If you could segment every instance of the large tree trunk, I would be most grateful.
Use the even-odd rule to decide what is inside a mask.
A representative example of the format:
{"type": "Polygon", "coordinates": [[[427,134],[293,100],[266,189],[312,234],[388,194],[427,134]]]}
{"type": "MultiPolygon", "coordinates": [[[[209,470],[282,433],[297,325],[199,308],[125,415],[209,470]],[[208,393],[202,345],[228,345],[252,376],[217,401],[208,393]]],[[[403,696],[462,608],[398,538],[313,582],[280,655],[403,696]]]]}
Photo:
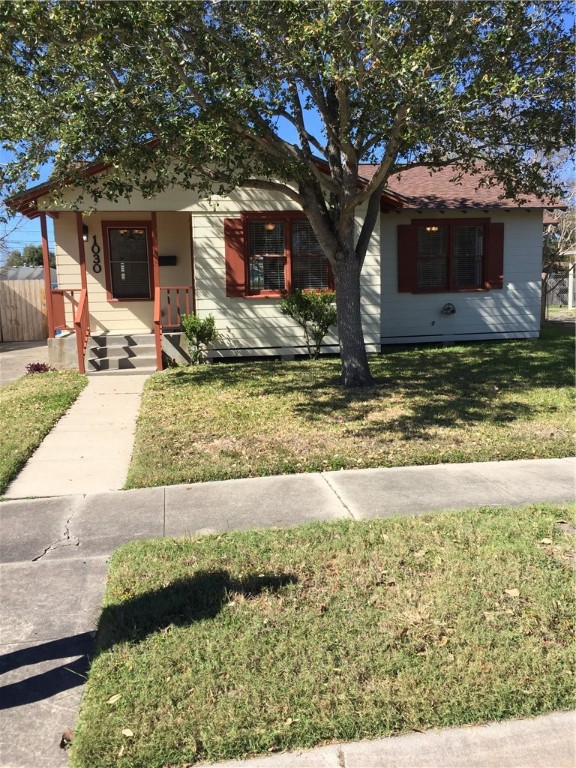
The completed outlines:
{"type": "Polygon", "coordinates": [[[333,266],[336,290],[337,324],[340,343],[342,372],[341,381],[345,387],[368,387],[374,384],[368,364],[361,319],[360,284],[361,267],[354,255],[335,262],[333,266]]]}

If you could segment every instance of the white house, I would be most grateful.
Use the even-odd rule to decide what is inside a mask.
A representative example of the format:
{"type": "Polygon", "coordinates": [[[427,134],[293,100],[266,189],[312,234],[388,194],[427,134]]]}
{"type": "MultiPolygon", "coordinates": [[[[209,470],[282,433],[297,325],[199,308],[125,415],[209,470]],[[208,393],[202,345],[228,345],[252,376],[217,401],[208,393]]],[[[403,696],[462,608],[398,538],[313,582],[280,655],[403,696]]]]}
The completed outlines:
{"type": "MultiPolygon", "coordinates": [[[[10,199],[10,206],[30,217],[40,217],[47,260],[46,215],[53,216],[59,289],[47,287],[51,364],[91,371],[161,369],[169,359],[182,359],[180,315],[185,312],[214,316],[221,337],[210,353],[213,358],[295,355],[306,352],[301,330],[278,310],[281,296],[294,288],[323,290],[332,286],[331,271],[304,216],[294,202],[280,194],[240,188],[228,196],[201,199],[191,191],[176,187],[150,200],[134,195],[129,201],[85,203],[86,214],[69,210],[80,194],[72,188],[55,204],[49,182],[10,199]]],[[[539,333],[543,210],[555,205],[529,197],[520,205],[504,198],[501,188],[478,188],[479,176],[463,176],[458,184],[450,167],[434,172],[417,167],[391,179],[382,200],[380,218],[367,252],[362,275],[362,309],[367,351],[379,352],[383,345],[395,344],[537,337],[539,333]]],[[[337,329],[324,342],[323,352],[338,352],[337,329]]],[[[376,168],[365,164],[361,173],[368,180],[376,168]]]]}

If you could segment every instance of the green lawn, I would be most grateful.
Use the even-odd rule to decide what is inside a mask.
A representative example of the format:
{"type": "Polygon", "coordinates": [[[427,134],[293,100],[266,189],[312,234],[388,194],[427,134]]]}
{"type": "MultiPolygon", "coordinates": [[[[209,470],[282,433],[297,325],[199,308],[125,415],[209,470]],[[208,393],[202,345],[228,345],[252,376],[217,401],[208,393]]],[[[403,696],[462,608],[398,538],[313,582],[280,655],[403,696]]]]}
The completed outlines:
{"type": "Polygon", "coordinates": [[[574,355],[573,328],[549,325],[540,340],[394,349],[370,360],[377,386],[370,390],[346,391],[338,385],[339,360],[221,364],[169,370],[152,378],[146,386],[127,487],[137,487],[346,468],[413,465],[507,459],[561,457],[574,453],[574,355]]]}
{"type": "Polygon", "coordinates": [[[53,426],[75,400],[86,384],[86,378],[72,371],[26,375],[0,389],[0,495],[4,493],[9,483],[17,474],[30,456],[53,426]]]}
{"type": "Polygon", "coordinates": [[[334,740],[348,740],[527,716],[575,706],[574,575],[570,558],[574,549],[574,505],[534,505],[364,522],[319,523],[286,530],[235,533],[191,539],[132,542],[113,555],[97,645],[72,750],[72,768],[163,768],[313,746],[334,740]]]}

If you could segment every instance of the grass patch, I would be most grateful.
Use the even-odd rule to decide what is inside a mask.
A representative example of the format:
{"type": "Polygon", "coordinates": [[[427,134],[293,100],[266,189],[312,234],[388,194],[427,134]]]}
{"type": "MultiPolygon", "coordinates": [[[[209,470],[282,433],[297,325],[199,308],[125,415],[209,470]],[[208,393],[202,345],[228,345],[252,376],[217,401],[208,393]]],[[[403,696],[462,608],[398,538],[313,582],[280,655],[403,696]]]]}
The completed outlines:
{"type": "Polygon", "coordinates": [[[572,318],[576,318],[576,309],[570,309],[566,306],[549,305],[546,310],[547,316],[550,318],[554,318],[559,317],[568,319],[572,318]]]}
{"type": "Polygon", "coordinates": [[[132,542],[113,555],[97,643],[72,752],[72,767],[160,768],[308,747],[333,740],[349,740],[532,715],[574,706],[574,576],[569,559],[574,548],[574,505],[535,505],[363,522],[318,523],[288,530],[242,532],[191,539],[132,542]]]}
{"type": "Polygon", "coordinates": [[[574,359],[573,330],[551,323],[540,340],[536,340],[394,350],[370,359],[376,386],[370,390],[348,391],[339,386],[339,359],[299,362],[269,362],[212,365],[170,370],[149,379],[145,389],[127,487],[143,487],[244,477],[338,469],[568,456],[573,454],[574,359]]]}
{"type": "Polygon", "coordinates": [[[0,389],[0,495],[4,493],[10,481],[14,478],[49,431],[75,400],[86,384],[86,378],[73,371],[63,371],[24,376],[0,389]]]}

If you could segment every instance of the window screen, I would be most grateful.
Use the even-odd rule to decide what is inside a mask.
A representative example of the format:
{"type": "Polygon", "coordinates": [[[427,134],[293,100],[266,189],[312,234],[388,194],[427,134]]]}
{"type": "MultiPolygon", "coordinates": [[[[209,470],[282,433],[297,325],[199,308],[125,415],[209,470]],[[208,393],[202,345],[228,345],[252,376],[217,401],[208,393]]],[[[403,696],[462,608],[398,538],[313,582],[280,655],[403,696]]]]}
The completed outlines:
{"type": "Polygon", "coordinates": [[[452,279],[455,287],[480,287],[482,278],[483,232],[483,226],[456,226],[454,230],[454,237],[452,267],[452,279]]]}
{"type": "Polygon", "coordinates": [[[284,224],[278,221],[262,222],[250,221],[248,225],[248,285],[250,290],[285,290],[285,235],[284,224]]]}
{"type": "Polygon", "coordinates": [[[110,269],[113,297],[118,299],[135,298],[150,298],[149,264],[147,238],[147,232],[145,228],[110,228],[108,232],[110,255],[110,269]]]}
{"type": "Polygon", "coordinates": [[[438,226],[418,227],[417,254],[417,288],[446,288],[448,283],[448,230],[444,227],[438,226]]]}
{"type": "Polygon", "coordinates": [[[292,284],[294,289],[323,289],[328,288],[328,275],[327,260],[322,251],[311,226],[308,221],[295,221],[292,227],[292,284]]]}

